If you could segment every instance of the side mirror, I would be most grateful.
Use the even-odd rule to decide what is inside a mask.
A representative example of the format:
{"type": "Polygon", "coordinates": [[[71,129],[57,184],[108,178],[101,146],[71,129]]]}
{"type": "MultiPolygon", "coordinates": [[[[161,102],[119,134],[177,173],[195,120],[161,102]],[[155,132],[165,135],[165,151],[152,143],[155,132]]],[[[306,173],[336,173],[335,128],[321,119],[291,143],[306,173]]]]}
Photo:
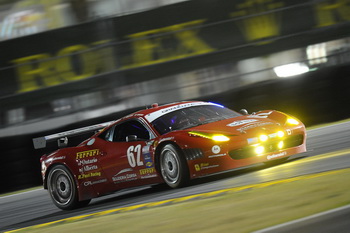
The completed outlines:
{"type": "Polygon", "coordinates": [[[248,111],[245,109],[241,109],[239,112],[243,115],[249,115],[248,111]]]}
{"type": "Polygon", "coordinates": [[[126,142],[130,142],[137,141],[138,140],[137,135],[128,135],[126,138],[126,142]]]}
{"type": "Polygon", "coordinates": [[[67,147],[68,143],[68,138],[66,137],[62,137],[64,138],[60,138],[56,141],[58,142],[58,146],[59,148],[63,148],[67,147]]]}

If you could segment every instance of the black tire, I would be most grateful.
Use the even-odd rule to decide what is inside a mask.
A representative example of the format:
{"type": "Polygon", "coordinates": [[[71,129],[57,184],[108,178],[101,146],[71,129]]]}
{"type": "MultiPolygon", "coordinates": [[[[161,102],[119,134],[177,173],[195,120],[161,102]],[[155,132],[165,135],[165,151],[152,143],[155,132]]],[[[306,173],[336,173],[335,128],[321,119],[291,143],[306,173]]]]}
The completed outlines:
{"type": "Polygon", "coordinates": [[[160,168],[162,177],[167,185],[172,188],[179,188],[187,185],[189,181],[189,170],[187,162],[182,154],[181,150],[171,144],[166,144],[162,149],[160,155],[160,168]]]}
{"type": "Polygon", "coordinates": [[[49,194],[55,205],[59,208],[65,210],[69,210],[85,206],[89,204],[90,200],[86,200],[79,202],[77,190],[75,180],[70,172],[65,166],[61,165],[57,165],[51,169],[48,175],[47,184],[49,194]]]}

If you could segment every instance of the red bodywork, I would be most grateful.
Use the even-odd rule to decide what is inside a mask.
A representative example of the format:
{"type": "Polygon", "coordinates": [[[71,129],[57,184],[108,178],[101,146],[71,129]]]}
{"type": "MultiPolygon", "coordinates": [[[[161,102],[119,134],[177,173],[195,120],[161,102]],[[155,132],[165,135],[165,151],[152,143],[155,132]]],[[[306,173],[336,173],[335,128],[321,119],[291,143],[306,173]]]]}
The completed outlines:
{"type": "Polygon", "coordinates": [[[149,120],[160,115],[167,114],[167,111],[189,107],[194,104],[211,104],[202,102],[191,101],[165,105],[139,111],[116,121],[112,124],[75,147],[61,149],[41,158],[44,187],[47,187],[46,180],[48,172],[55,164],[64,164],[73,175],[76,183],[80,201],[97,197],[110,192],[130,187],[164,182],[161,175],[158,161],[161,148],[165,145],[171,143],[181,149],[186,159],[190,173],[190,178],[195,178],[254,164],[287,157],[306,151],[305,141],[306,133],[304,125],[299,121],[289,125],[287,120],[292,117],[280,112],[269,110],[250,115],[240,115],[234,118],[222,120],[185,129],[173,131],[160,135],[149,120]],[[108,132],[115,126],[134,119],[142,123],[150,132],[151,138],[147,141],[142,140],[119,142],[107,141],[108,132]],[[216,134],[225,135],[231,140],[227,141],[216,141],[201,135],[211,135],[216,134]],[[265,150],[259,153],[256,152],[258,146],[263,146],[265,150]],[[260,135],[267,135],[267,141],[261,140],[260,135]],[[280,133],[277,132],[283,132],[283,137],[280,133]]]}

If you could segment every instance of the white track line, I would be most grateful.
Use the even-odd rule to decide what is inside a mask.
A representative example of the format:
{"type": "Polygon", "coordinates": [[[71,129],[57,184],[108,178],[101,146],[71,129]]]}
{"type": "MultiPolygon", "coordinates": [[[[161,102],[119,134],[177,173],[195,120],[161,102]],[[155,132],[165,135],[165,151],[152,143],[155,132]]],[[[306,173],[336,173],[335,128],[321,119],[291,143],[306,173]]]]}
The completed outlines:
{"type": "Polygon", "coordinates": [[[14,194],[10,195],[8,195],[0,197],[0,199],[2,199],[10,197],[18,196],[24,194],[31,193],[32,192],[39,191],[43,190],[43,188],[39,188],[37,189],[28,191],[14,194]]]}
{"type": "Polygon", "coordinates": [[[312,215],[303,218],[297,219],[292,221],[277,225],[267,228],[253,232],[254,233],[266,233],[273,230],[277,230],[280,228],[297,223],[305,221],[310,219],[315,218],[329,214],[339,211],[349,208],[350,208],[350,205],[345,205],[347,206],[344,206],[326,211],[312,215]]]}

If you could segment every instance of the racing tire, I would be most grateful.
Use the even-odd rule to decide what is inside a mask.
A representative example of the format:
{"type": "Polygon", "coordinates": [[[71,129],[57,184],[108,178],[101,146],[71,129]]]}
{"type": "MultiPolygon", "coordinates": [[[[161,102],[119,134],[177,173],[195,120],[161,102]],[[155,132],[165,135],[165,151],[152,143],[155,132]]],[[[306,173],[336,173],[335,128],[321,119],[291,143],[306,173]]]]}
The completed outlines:
{"type": "Polygon", "coordinates": [[[178,188],[183,187],[187,185],[189,181],[189,169],[186,160],[182,154],[181,150],[175,146],[171,144],[166,144],[162,149],[160,155],[160,169],[162,177],[167,185],[172,188],[178,188]]]}
{"type": "Polygon", "coordinates": [[[48,175],[47,184],[49,194],[55,205],[59,208],[63,210],[69,210],[85,206],[89,204],[90,200],[79,201],[78,196],[76,185],[74,178],[70,172],[65,166],[61,165],[57,165],[51,169],[48,175]]]}

